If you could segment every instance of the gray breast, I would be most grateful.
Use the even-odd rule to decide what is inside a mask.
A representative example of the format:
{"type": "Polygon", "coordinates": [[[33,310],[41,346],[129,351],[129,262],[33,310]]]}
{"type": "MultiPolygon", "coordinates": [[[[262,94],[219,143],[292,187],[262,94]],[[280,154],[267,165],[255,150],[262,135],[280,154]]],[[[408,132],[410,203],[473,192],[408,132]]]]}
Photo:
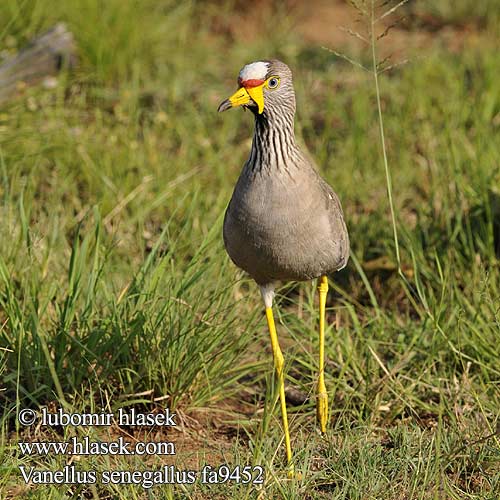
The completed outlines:
{"type": "Polygon", "coordinates": [[[233,262],[252,276],[260,285],[278,280],[309,280],[345,267],[349,252],[349,241],[341,207],[338,198],[331,188],[309,164],[305,164],[288,168],[276,169],[271,173],[265,170],[256,171],[246,165],[236,185],[229,205],[226,211],[223,230],[226,249],[233,262]]]}

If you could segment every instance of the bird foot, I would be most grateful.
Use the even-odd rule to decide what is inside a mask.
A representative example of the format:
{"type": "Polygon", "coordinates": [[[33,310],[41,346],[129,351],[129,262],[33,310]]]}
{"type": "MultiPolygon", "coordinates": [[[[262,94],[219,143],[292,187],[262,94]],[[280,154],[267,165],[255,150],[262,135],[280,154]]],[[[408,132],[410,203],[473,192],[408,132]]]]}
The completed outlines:
{"type": "Polygon", "coordinates": [[[316,405],[317,403],[317,419],[320,426],[321,433],[326,433],[326,429],[328,418],[328,396],[325,389],[322,391],[318,391],[317,396],[316,405]]]}
{"type": "Polygon", "coordinates": [[[289,465],[288,471],[287,474],[288,479],[295,480],[301,480],[302,478],[302,474],[299,472],[295,472],[294,466],[293,465],[289,465]]]}

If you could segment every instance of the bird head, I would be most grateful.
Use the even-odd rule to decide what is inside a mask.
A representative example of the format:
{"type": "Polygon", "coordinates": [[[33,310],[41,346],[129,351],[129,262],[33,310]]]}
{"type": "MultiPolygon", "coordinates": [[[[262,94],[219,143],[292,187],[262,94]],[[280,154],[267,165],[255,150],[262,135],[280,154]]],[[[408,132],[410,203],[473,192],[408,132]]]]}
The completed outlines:
{"type": "Polygon", "coordinates": [[[266,110],[272,110],[273,107],[282,106],[292,107],[295,111],[295,99],[292,81],[292,75],[290,70],[287,65],[277,60],[272,60],[268,61],[259,61],[248,64],[241,69],[238,78],[238,90],[231,96],[219,105],[218,113],[234,107],[243,106],[250,109],[256,114],[262,114],[266,110]]]}

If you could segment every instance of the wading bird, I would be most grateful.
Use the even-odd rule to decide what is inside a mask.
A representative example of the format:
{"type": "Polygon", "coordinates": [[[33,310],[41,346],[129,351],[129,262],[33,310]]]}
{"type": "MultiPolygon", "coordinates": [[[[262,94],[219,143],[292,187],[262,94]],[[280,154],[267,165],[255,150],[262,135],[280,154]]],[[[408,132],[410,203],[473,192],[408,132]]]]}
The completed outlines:
{"type": "Polygon", "coordinates": [[[238,90],[219,105],[219,112],[235,107],[242,106],[251,110],[255,117],[255,128],[250,155],[244,165],[225,214],[223,233],[226,250],[234,263],[249,274],[259,286],[264,303],[279,387],[279,393],[285,440],[287,460],[292,472],[292,457],[284,388],[284,359],[279,345],[272,310],[276,281],[303,281],[318,278],[320,314],[319,323],[319,372],[316,397],[317,417],[321,431],[326,432],[328,417],[328,399],[324,379],[325,306],[328,289],[327,275],[344,268],[349,256],[349,240],[340,202],[332,188],[319,176],[312,162],[295,142],[294,119],[296,104],[291,72],[287,65],[277,60],[251,62],[240,70],[238,81],[238,90]]]}

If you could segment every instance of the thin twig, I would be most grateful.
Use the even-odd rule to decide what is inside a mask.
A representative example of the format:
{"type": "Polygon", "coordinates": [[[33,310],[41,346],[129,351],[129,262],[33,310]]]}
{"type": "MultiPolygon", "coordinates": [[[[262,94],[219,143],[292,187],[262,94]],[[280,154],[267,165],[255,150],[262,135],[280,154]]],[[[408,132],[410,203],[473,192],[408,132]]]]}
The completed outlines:
{"type": "Polygon", "coordinates": [[[145,189],[148,183],[152,181],[154,177],[151,175],[146,175],[142,180],[142,182],[131,191],[107,214],[103,220],[103,224],[107,227],[110,221],[128,205],[135,198],[145,189]]]}
{"type": "Polygon", "coordinates": [[[360,63],[352,59],[346,55],[338,52],[333,49],[323,46],[322,47],[322,48],[345,60],[351,64],[362,69],[367,72],[371,73],[371,70],[367,68],[360,63]]]}
{"type": "Polygon", "coordinates": [[[348,0],[348,3],[355,9],[360,13],[366,15],[367,13],[359,4],[357,1],[353,0],[348,0]]]}
{"type": "Polygon", "coordinates": [[[399,23],[405,19],[405,16],[402,16],[399,18],[391,24],[387,26],[383,32],[379,35],[377,36],[377,40],[379,40],[385,37],[389,33],[391,29],[395,28],[399,23]]]}
{"type": "Polygon", "coordinates": [[[341,26],[337,26],[340,30],[345,32],[352,36],[357,38],[364,42],[364,43],[369,44],[369,40],[356,31],[353,31],[352,29],[341,26]]]}
{"type": "Polygon", "coordinates": [[[500,428],[495,431],[475,441],[470,442],[463,445],[455,451],[449,453],[448,458],[449,460],[448,465],[450,465],[452,460],[458,457],[458,455],[468,448],[470,448],[477,445],[487,441],[497,436],[500,436],[500,428]]]}
{"type": "Polygon", "coordinates": [[[410,0],[401,0],[400,2],[390,9],[384,13],[376,19],[375,20],[373,15],[372,18],[372,25],[376,24],[378,22],[386,17],[390,15],[398,9],[403,5],[409,1],[410,0]]]}
{"type": "Polygon", "coordinates": [[[393,54],[391,54],[387,56],[382,60],[378,62],[377,63],[376,68],[377,66],[377,72],[380,73],[382,68],[383,68],[384,64],[391,59],[392,55],[393,54]]]}
{"type": "Polygon", "coordinates": [[[398,62],[379,70],[379,74],[381,74],[394,68],[402,66],[410,62],[410,60],[409,59],[405,59],[403,60],[398,62]]]}
{"type": "MultiPolygon", "coordinates": [[[[387,158],[383,120],[381,105],[380,91],[378,78],[375,31],[374,27],[375,21],[375,2],[372,0],[371,18],[372,22],[371,29],[372,63],[373,67],[373,73],[376,90],[377,105],[378,113],[380,136],[382,148],[387,187],[393,230],[394,244],[395,242],[396,257],[398,268],[398,273],[402,275],[400,255],[399,245],[392,191],[392,181],[387,158]]],[[[400,5],[405,2],[400,2],[400,5]]]]}

